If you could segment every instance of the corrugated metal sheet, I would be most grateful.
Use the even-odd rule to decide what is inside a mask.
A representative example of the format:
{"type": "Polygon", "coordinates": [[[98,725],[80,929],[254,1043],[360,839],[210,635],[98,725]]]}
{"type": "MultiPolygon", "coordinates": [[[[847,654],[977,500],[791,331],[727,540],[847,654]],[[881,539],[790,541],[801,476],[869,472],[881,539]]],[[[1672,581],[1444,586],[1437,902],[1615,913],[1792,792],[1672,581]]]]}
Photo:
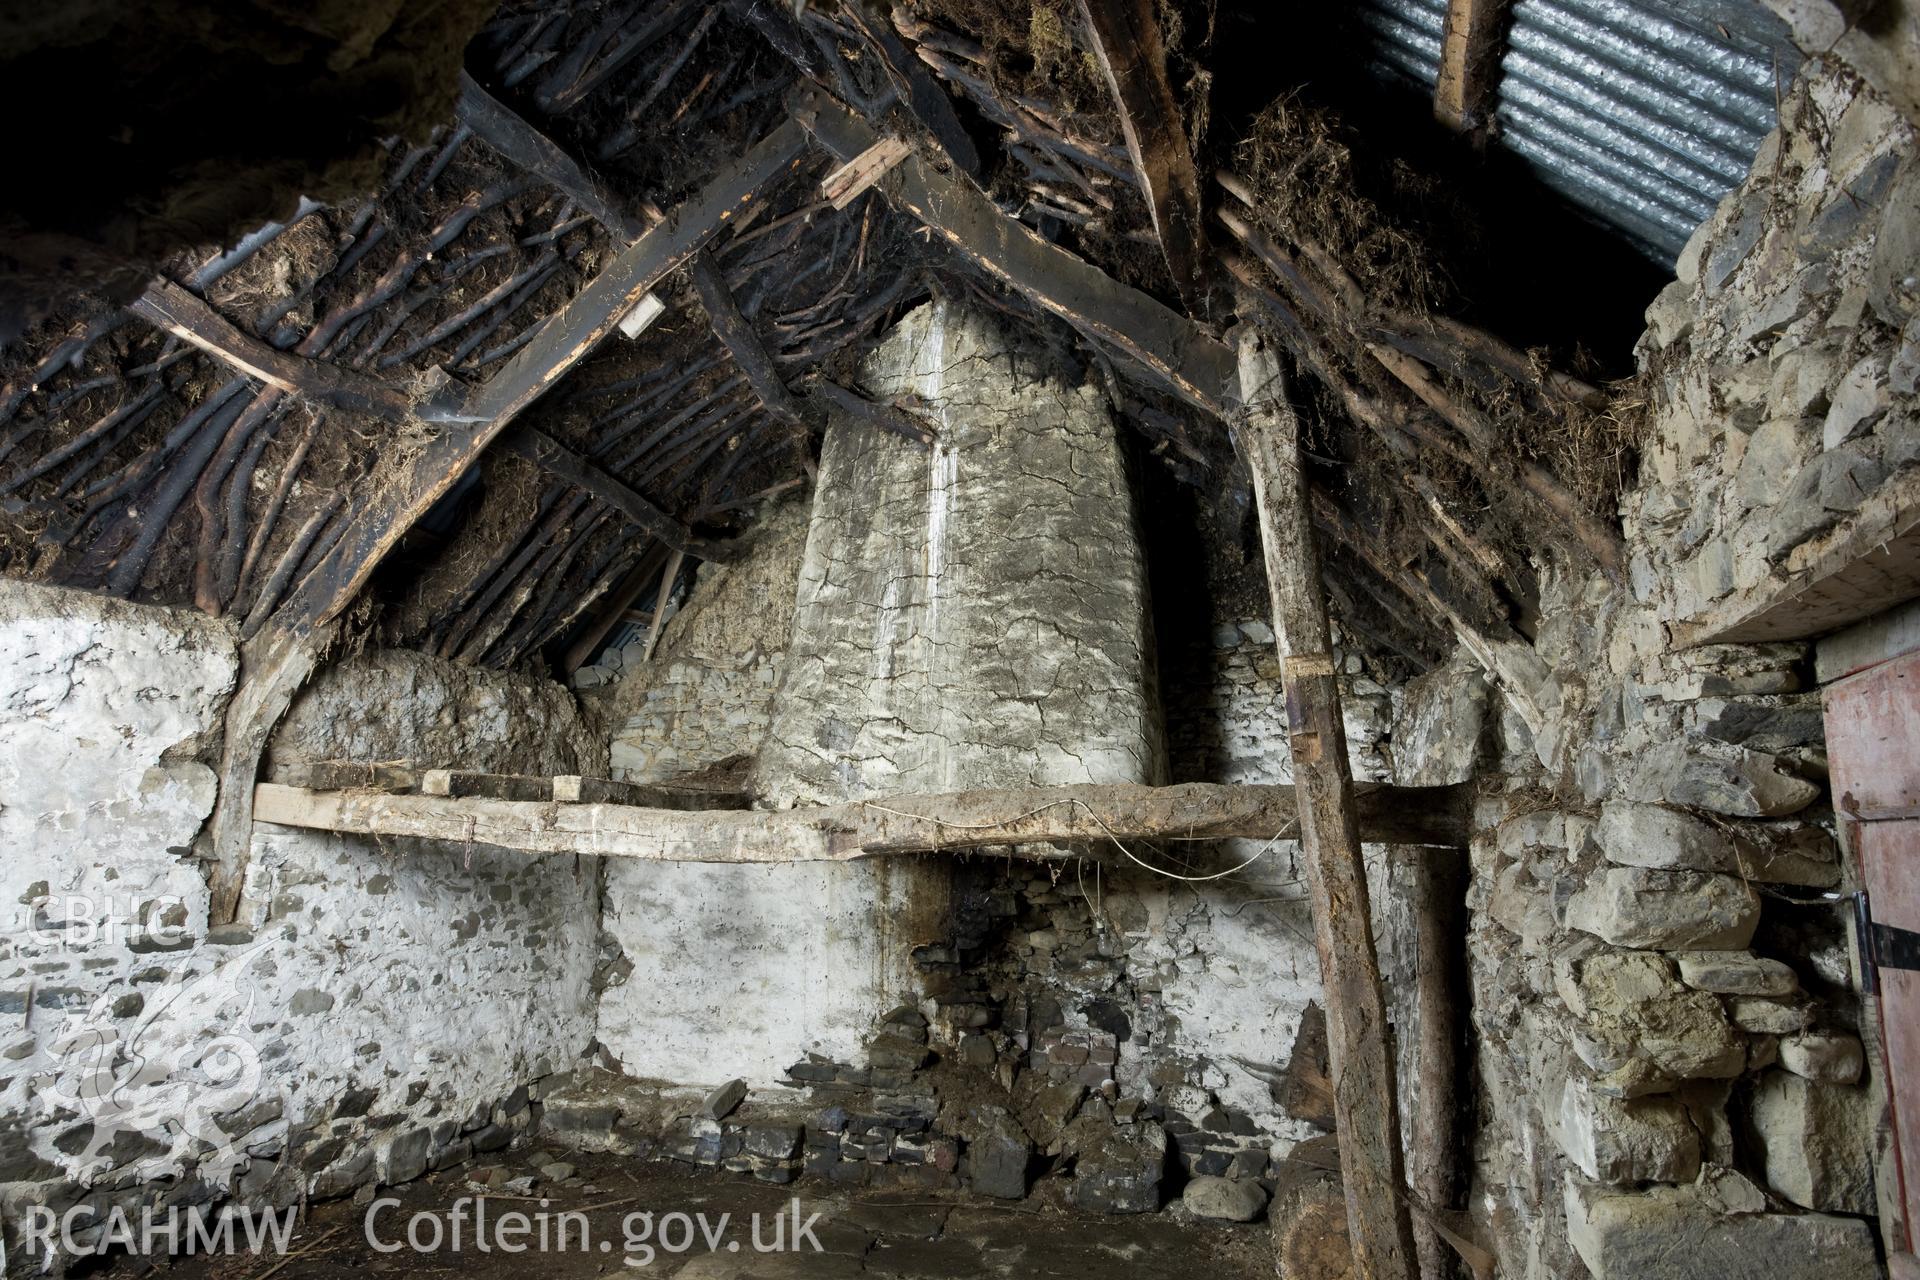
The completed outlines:
{"type": "MultiPolygon", "coordinates": [[[[1759,144],[1775,122],[1777,101],[1801,61],[1781,22],[1754,0],[1515,0],[1497,88],[1495,114],[1500,142],[1529,163],[1542,179],[1587,212],[1621,231],[1662,262],[1669,263],[1726,192],[1743,179],[1759,144]]],[[[1373,72],[1410,83],[1429,95],[1437,79],[1447,0],[1359,0],[1353,9],[1373,72]]]]}

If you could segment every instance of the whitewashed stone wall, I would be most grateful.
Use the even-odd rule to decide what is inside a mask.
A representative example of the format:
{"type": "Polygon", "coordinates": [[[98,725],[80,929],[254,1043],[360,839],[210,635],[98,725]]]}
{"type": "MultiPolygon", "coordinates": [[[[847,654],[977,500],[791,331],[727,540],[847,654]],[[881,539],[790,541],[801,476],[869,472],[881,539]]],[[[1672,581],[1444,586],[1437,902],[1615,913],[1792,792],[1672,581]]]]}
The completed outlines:
{"type": "MultiPolygon", "coordinates": [[[[1171,690],[1166,711],[1174,780],[1266,784],[1291,783],[1291,760],[1287,745],[1285,703],[1274,634],[1267,620],[1246,619],[1213,626],[1207,647],[1194,646],[1174,658],[1181,668],[1177,690],[1171,690]]],[[[1337,621],[1331,627],[1351,769],[1356,781],[1391,781],[1394,757],[1388,744],[1402,703],[1400,690],[1375,678],[1360,647],[1351,646],[1337,621]]]]}
{"type": "MultiPolygon", "coordinates": [[[[231,628],[195,615],[11,582],[0,583],[0,895],[7,922],[0,974],[0,1202],[11,1225],[25,1204],[126,1203],[143,1195],[183,1204],[236,1195],[279,1202],[415,1177],[427,1166],[501,1144],[530,1120],[527,1085],[569,1064],[590,1043],[597,870],[558,860],[415,842],[374,842],[268,827],[257,832],[242,922],[209,929],[205,880],[195,854],[216,793],[211,760],[238,661],[231,628]]],[[[419,657],[372,654],[328,673],[303,699],[274,750],[284,760],[350,743],[375,758],[547,769],[595,764],[595,748],[564,693],[557,701],[533,683],[455,670],[419,657]],[[448,695],[394,703],[398,682],[448,695]],[[523,754],[483,753],[506,740],[523,754]]]]}
{"type": "Polygon", "coordinates": [[[1118,432],[1095,385],[1072,385],[1016,345],[983,313],[938,299],[907,315],[863,369],[863,383],[880,398],[908,396],[931,407],[941,442],[930,452],[852,424],[839,425],[826,436],[810,537],[800,573],[795,633],[773,727],[756,766],[762,796],[779,808],[881,793],[1051,783],[1158,781],[1164,769],[1145,564],[1118,432]]]}
{"type": "MultiPolygon", "coordinates": [[[[862,381],[876,395],[916,394],[940,414],[943,443],[930,453],[852,423],[829,428],[803,554],[786,576],[794,632],[757,766],[760,791],[777,804],[886,791],[1020,783],[1136,780],[1157,776],[1161,757],[1145,575],[1117,433],[1092,388],[1072,388],[1013,350],[991,320],[941,302],[911,314],[867,362],[862,381]]],[[[806,1053],[853,1061],[877,1014],[917,995],[912,949],[945,935],[948,892],[944,868],[894,859],[886,865],[609,868],[606,928],[631,970],[602,997],[599,1037],[629,1074],[678,1078],[696,1065],[712,1084],[736,1075],[769,1086],[806,1053]]],[[[717,715],[648,716],[626,722],[635,742],[615,745],[622,766],[714,753],[713,726],[726,720],[724,696],[717,715]]],[[[702,690],[738,686],[741,667],[723,658],[669,668],[659,705],[698,707],[702,690]]],[[[738,736],[726,726],[727,748],[751,739],[757,720],[738,736]]],[[[764,560],[785,564],[775,539],[764,560]]]]}
{"type": "Polygon", "coordinates": [[[611,764],[618,778],[651,783],[706,768],[728,758],[756,754],[772,722],[774,698],[791,635],[797,576],[806,542],[810,502],[788,501],[759,517],[752,553],[738,565],[701,564],[685,606],[669,620],[653,660],[642,662],[643,642],[629,644],[617,682],[593,699],[613,726],[611,764]]]}

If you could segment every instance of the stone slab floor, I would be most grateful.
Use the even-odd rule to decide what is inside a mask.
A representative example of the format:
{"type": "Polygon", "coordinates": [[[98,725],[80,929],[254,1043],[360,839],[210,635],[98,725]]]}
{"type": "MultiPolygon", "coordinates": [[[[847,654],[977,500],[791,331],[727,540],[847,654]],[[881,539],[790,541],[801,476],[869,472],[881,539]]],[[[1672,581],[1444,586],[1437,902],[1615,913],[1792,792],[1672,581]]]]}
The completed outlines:
{"type": "MultiPolygon", "coordinates": [[[[179,1258],[164,1272],[173,1280],[327,1280],[377,1273],[460,1276],[463,1280],[650,1275],[692,1280],[836,1280],[864,1276],[924,1280],[969,1280],[974,1277],[1059,1278],[1063,1280],[1252,1280],[1273,1275],[1268,1226],[1185,1222],[1171,1214],[1101,1217],[1047,1206],[1044,1182],[1026,1203],[1000,1203],[948,1193],[841,1191],[809,1180],[784,1188],[737,1176],[535,1146],[471,1163],[380,1192],[377,1205],[342,1200],[313,1205],[296,1228],[286,1254],[179,1258]],[[465,1212],[461,1249],[416,1250],[406,1244],[410,1220],[422,1213],[438,1220],[443,1233],[456,1200],[477,1195],[476,1176],[499,1188],[513,1179],[534,1178],[531,1196],[486,1191],[487,1234],[495,1243],[501,1214],[581,1211],[587,1218],[587,1247],[572,1226],[567,1251],[476,1252],[470,1206],[465,1212]],[[760,1244],[771,1244],[777,1219],[791,1244],[796,1199],[801,1221],[820,1214],[811,1231],[821,1249],[756,1252],[753,1221],[759,1215],[760,1244]],[[710,1249],[696,1219],[690,1247],[670,1253],[662,1243],[679,1244],[682,1224],[663,1221],[671,1214],[702,1215],[718,1247],[710,1249]],[[652,1213],[653,1234],[629,1248],[627,1233],[641,1226],[628,1215],[652,1213]],[[555,1181],[540,1175],[558,1161],[573,1166],[571,1176],[555,1181]]],[[[122,1258],[103,1274],[115,1278],[149,1273],[141,1260],[122,1258]]],[[[430,1243],[432,1226],[421,1221],[420,1243],[430,1243]]]]}

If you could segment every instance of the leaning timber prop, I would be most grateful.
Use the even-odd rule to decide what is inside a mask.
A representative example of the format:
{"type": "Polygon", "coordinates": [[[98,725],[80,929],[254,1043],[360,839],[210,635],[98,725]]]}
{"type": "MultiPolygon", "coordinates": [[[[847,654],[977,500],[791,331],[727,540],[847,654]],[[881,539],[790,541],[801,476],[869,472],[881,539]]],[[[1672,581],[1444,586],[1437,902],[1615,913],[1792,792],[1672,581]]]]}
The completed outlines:
{"type": "Polygon", "coordinates": [[[665,220],[642,235],[535,332],[531,340],[485,382],[470,388],[451,383],[435,395],[432,409],[442,429],[374,492],[356,503],[339,537],[242,651],[242,677],[228,715],[213,828],[212,920],[228,923],[238,910],[251,841],[253,785],[266,740],[323,653],[341,637],[343,615],[386,555],[517,417],[599,344],[644,295],[725,229],[759,206],[764,194],[807,159],[807,134],[792,121],[780,126],[665,220]]]}
{"type": "MultiPolygon", "coordinates": [[[[1298,838],[1306,817],[1291,786],[1192,784],[1158,787],[1130,784],[1058,786],[934,794],[892,795],[828,806],[775,810],[690,811],[607,802],[564,802],[560,795],[596,793],[569,779],[564,790],[546,778],[507,778],[429,771],[420,778],[421,794],[392,794],[373,775],[363,788],[325,791],[267,782],[254,787],[254,816],[263,822],[364,835],[437,839],[548,854],[580,853],[660,861],[741,862],[851,861],[880,856],[1056,842],[1102,844],[1123,841],[1298,838]],[[550,794],[554,800],[498,798],[550,794]]],[[[1467,837],[1461,788],[1357,788],[1354,818],[1369,841],[1460,849],[1467,837]]],[[[625,798],[612,783],[597,792],[625,798]]]]}
{"type": "Polygon", "coordinates": [[[1250,326],[1239,336],[1239,376],[1246,410],[1234,433],[1252,476],[1288,717],[1288,743],[1299,793],[1302,849],[1326,1002],[1331,1077],[1355,1274],[1368,1280],[1414,1280],[1416,1255],[1404,1185],[1391,1033],[1373,938],[1358,813],[1350,770],[1296,415],[1288,403],[1279,357],[1250,326]]]}

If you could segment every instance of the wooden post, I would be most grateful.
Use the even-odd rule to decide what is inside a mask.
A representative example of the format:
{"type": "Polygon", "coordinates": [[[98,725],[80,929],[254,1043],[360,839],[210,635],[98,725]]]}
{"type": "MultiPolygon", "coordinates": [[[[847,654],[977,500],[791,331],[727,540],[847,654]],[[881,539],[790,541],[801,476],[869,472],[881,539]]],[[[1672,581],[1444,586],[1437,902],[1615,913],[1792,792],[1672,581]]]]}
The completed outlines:
{"type": "Polygon", "coordinates": [[[684,557],[682,552],[675,550],[670,556],[662,572],[656,594],[655,603],[642,657],[643,663],[650,662],[664,630],[669,614],[669,599],[682,565],[684,557]]]}
{"type": "Polygon", "coordinates": [[[1498,76],[1498,55],[1507,22],[1510,0],[1450,0],[1444,27],[1441,58],[1433,103],[1436,120],[1457,132],[1483,135],[1488,108],[1498,76]]]}
{"type": "MultiPolygon", "coordinates": [[[[1407,1074],[1407,1183],[1424,1209],[1442,1212],[1453,1209],[1460,1189],[1462,1154],[1459,1119],[1462,1013],[1464,1008],[1466,863],[1464,854],[1444,856],[1425,850],[1394,847],[1394,869],[1415,935],[1412,953],[1407,957],[1413,1005],[1401,1066],[1407,1074]]],[[[1421,1280],[1451,1280],[1455,1272],[1452,1249],[1430,1220],[1421,1214],[1412,1224],[1421,1280]]]]}
{"type": "Polygon", "coordinates": [[[1250,326],[1238,336],[1238,365],[1245,415],[1238,428],[1239,447],[1248,464],[1258,512],[1288,719],[1289,745],[1299,804],[1301,839],[1324,989],[1336,1120],[1355,1269],[1361,1280],[1413,1280],[1416,1255],[1403,1183],[1390,1030],[1370,921],[1368,892],[1305,474],[1299,449],[1297,419],[1288,404],[1278,356],[1250,326]]]}

